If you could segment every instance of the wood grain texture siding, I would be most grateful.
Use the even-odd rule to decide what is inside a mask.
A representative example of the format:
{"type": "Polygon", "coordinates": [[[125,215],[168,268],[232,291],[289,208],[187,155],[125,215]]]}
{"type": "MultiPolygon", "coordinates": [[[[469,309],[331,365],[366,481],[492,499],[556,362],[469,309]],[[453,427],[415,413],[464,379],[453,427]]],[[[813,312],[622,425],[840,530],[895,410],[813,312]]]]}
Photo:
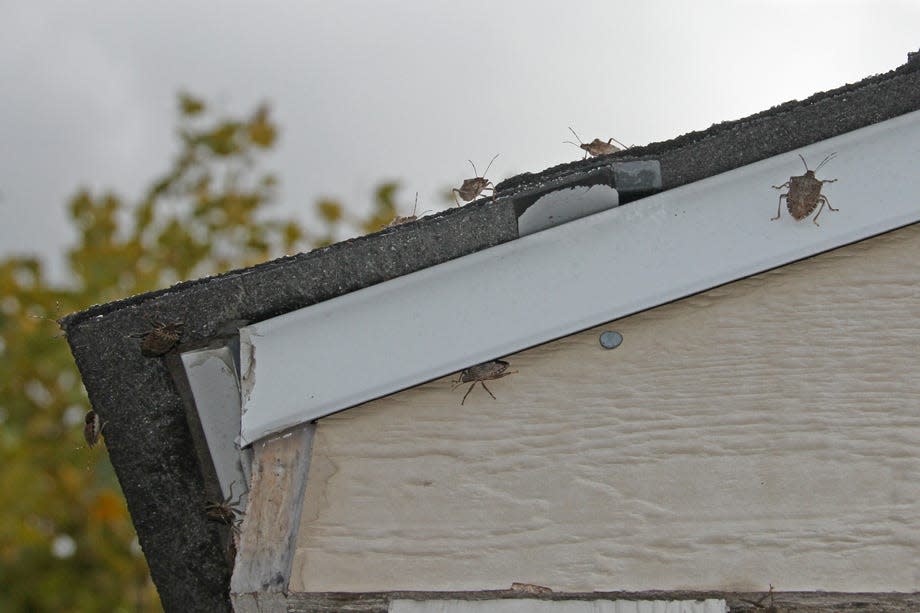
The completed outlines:
{"type": "Polygon", "coordinates": [[[531,599],[518,599],[516,600],[492,600],[480,601],[458,600],[431,600],[427,601],[407,600],[395,600],[390,603],[389,613],[670,613],[726,613],[726,603],[720,600],[698,601],[655,601],[597,600],[593,601],[565,600],[550,601],[531,599]]]}
{"type": "MultiPolygon", "coordinates": [[[[389,613],[390,603],[400,600],[459,600],[470,602],[520,598],[520,593],[507,590],[493,591],[447,592],[318,593],[291,593],[288,598],[288,613],[339,613],[345,611],[356,613],[389,613]]],[[[920,611],[920,594],[887,593],[775,592],[774,603],[778,611],[785,613],[817,613],[849,611],[880,613],[902,613],[906,611],[920,611]]],[[[614,592],[558,593],[531,596],[529,600],[538,599],[542,601],[575,600],[590,601],[609,600],[630,601],[725,600],[732,613],[764,613],[764,604],[769,605],[768,593],[738,592],[647,591],[643,592],[614,592]]]]}
{"type": "Polygon", "coordinates": [[[920,584],[920,420],[920,226],[916,225],[738,282],[508,357],[517,374],[490,384],[497,401],[476,388],[463,407],[446,377],[319,421],[291,583],[291,591],[452,590],[501,589],[516,581],[547,585],[555,590],[672,589],[758,590],[771,582],[780,590],[915,591],[920,584]],[[624,345],[610,352],[600,348],[597,335],[606,328],[623,333],[624,345]]]}
{"type": "Polygon", "coordinates": [[[234,608],[238,613],[272,613],[285,610],[284,594],[289,584],[297,532],[299,528],[315,426],[308,424],[272,438],[257,442],[254,446],[253,474],[248,504],[243,520],[239,548],[230,587],[234,608]]]}

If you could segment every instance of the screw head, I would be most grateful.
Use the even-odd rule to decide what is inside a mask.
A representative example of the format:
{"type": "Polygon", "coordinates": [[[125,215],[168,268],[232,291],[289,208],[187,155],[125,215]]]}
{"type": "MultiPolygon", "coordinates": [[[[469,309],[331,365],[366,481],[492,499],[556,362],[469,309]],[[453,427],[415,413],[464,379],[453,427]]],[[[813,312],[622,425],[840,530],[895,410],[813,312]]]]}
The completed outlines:
{"type": "Polygon", "coordinates": [[[619,332],[613,331],[604,331],[599,338],[600,345],[606,349],[614,349],[620,345],[623,341],[623,337],[619,332]]]}

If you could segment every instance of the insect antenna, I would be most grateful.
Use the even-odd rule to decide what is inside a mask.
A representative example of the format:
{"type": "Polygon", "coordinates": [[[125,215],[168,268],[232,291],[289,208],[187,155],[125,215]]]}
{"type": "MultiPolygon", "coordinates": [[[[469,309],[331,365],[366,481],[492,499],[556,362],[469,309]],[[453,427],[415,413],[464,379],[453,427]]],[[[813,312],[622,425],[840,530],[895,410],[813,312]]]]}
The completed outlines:
{"type": "Polygon", "coordinates": [[[491,165],[497,157],[499,157],[500,154],[496,154],[496,156],[494,156],[487,167],[486,171],[485,172],[483,175],[483,177],[488,173],[491,166],[491,165]]]}
{"type": "Polygon", "coordinates": [[[479,177],[478,171],[477,171],[475,166],[472,161],[473,160],[468,160],[474,170],[474,175],[475,177],[479,177]]]}
{"type": "MultiPolygon", "coordinates": [[[[46,315],[29,314],[28,317],[32,319],[47,321],[52,323],[60,329],[61,327],[57,319],[46,315]]],[[[54,312],[56,316],[62,309],[62,304],[60,300],[56,300],[55,304],[54,312]]],[[[51,338],[59,338],[66,335],[62,329],[51,338]]]]}
{"type": "MultiPolygon", "coordinates": [[[[418,192],[416,192],[415,197],[415,199],[412,216],[415,217],[417,214],[417,210],[418,192]]],[[[429,209],[422,212],[421,215],[423,216],[428,213],[433,211],[429,209]]]]}
{"type": "Polygon", "coordinates": [[[575,143],[571,141],[562,141],[565,143],[572,144],[576,146],[579,146],[583,143],[580,138],[571,126],[567,127],[573,134],[579,142],[580,143],[575,143]]]}
{"type": "Polygon", "coordinates": [[[815,172],[816,172],[825,164],[836,156],[837,154],[838,153],[834,152],[830,154],[816,167],[815,172]]]}

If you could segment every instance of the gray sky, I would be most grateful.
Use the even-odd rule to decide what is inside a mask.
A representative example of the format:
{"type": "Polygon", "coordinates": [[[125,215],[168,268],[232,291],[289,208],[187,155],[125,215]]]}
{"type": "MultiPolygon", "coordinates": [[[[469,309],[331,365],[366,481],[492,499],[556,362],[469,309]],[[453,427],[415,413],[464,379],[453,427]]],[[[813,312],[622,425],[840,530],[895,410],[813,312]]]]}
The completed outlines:
{"type": "Polygon", "coordinates": [[[579,158],[582,151],[564,143],[571,124],[585,140],[611,136],[628,144],[647,144],[737,118],[894,68],[920,47],[920,3],[914,0],[845,2],[790,0],[717,2],[697,1],[464,2],[453,0],[396,3],[375,1],[205,2],[162,0],[155,3],[0,0],[0,212],[0,255],[35,251],[56,259],[73,237],[63,207],[78,186],[113,190],[132,199],[167,165],[174,150],[175,94],[185,88],[229,112],[251,111],[259,100],[271,101],[283,138],[266,166],[281,177],[278,213],[300,215],[309,224],[312,204],[319,196],[339,197],[354,208],[367,207],[375,183],[391,178],[403,181],[401,200],[408,208],[418,190],[420,209],[441,209],[438,192],[470,176],[469,157],[482,169],[494,154],[502,153],[489,174],[492,181],[579,158]]]}

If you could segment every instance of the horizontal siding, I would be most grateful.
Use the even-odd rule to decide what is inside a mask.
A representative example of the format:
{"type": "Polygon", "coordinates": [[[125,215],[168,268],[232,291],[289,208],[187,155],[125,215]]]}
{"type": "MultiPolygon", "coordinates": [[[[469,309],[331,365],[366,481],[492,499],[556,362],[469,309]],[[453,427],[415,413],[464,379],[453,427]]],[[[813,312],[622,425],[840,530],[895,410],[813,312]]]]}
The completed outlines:
{"type": "Polygon", "coordinates": [[[688,601],[637,601],[633,600],[557,601],[546,601],[523,599],[516,600],[491,600],[479,601],[457,600],[431,600],[427,601],[407,600],[395,600],[390,604],[389,613],[726,613],[727,608],[724,600],[688,601]]]}
{"type": "Polygon", "coordinates": [[[490,384],[497,401],[477,387],[461,407],[462,389],[453,390],[447,377],[321,420],[318,424],[290,590],[296,591],[449,590],[503,589],[518,581],[569,591],[664,589],[764,590],[770,582],[781,590],[912,591],[920,585],[920,377],[920,227],[914,226],[775,270],[508,357],[516,374],[490,384]],[[596,338],[605,328],[622,332],[624,343],[612,352],[601,349],[596,338]]]}

